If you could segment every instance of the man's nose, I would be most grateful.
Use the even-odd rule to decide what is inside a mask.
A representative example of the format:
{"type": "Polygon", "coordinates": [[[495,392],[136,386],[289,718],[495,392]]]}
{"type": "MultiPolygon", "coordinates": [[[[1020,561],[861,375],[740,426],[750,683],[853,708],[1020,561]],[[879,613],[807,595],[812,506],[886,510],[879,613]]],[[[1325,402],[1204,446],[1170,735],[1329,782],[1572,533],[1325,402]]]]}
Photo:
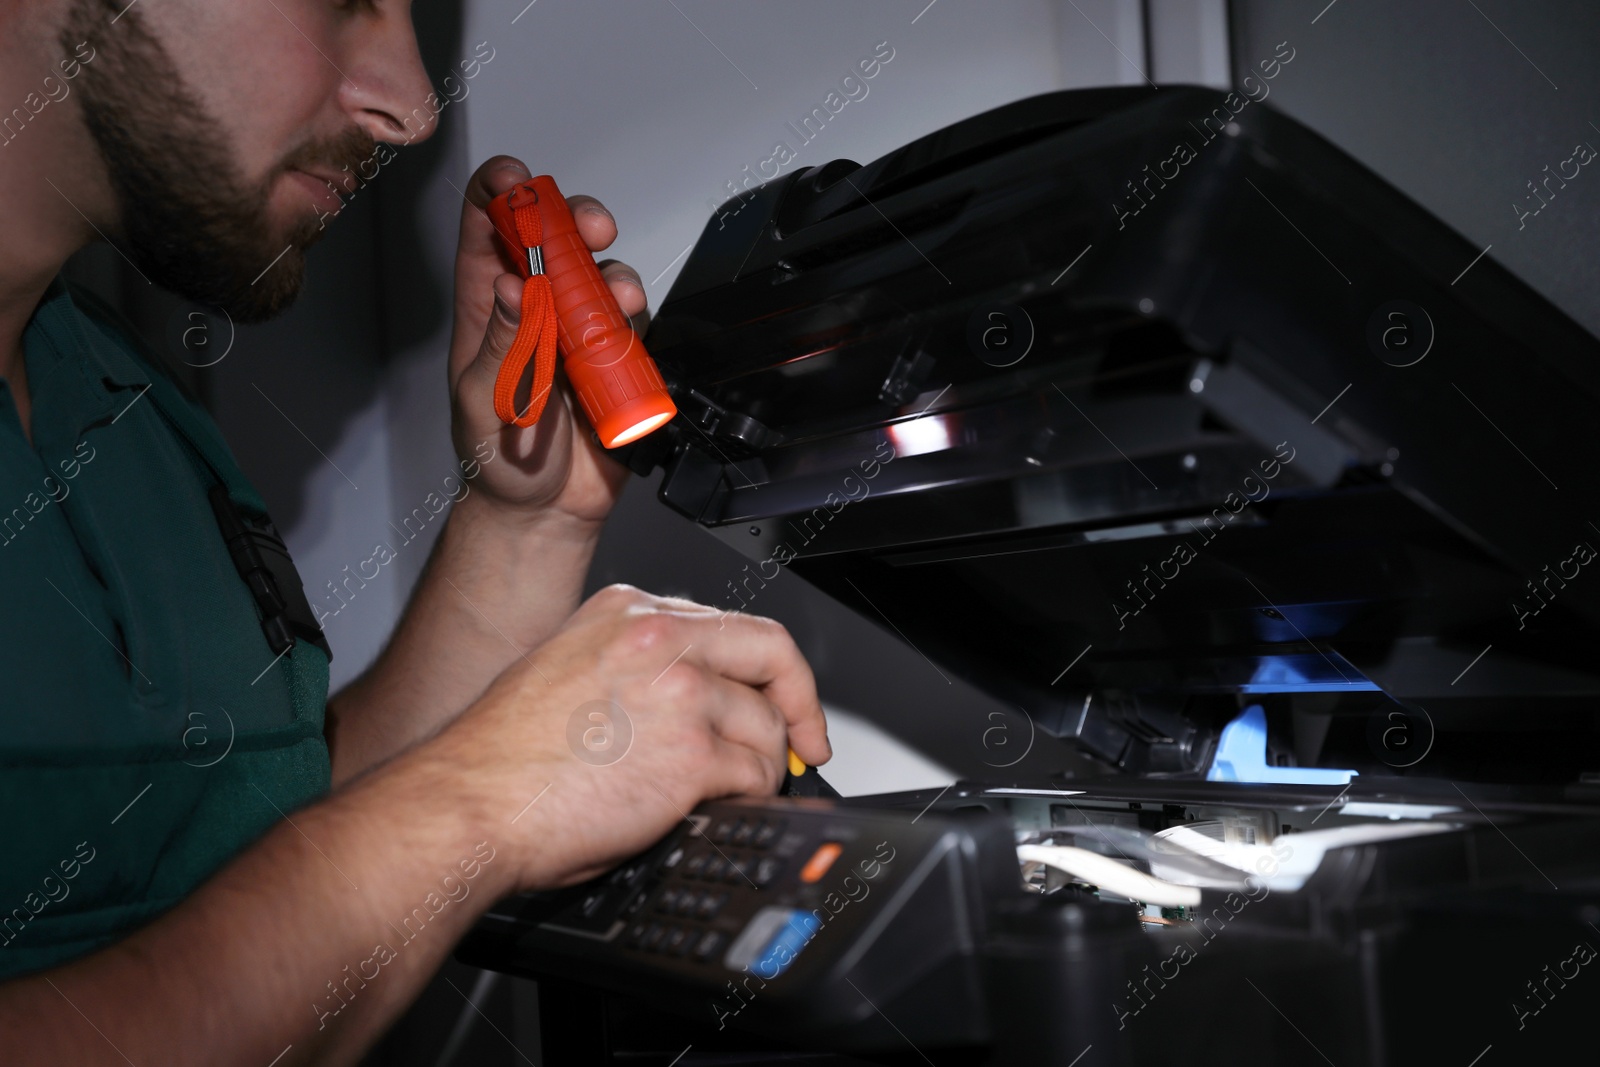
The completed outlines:
{"type": "Polygon", "coordinates": [[[340,103],[349,115],[377,141],[404,144],[419,143],[433,134],[438,124],[438,100],[430,109],[429,102],[433,89],[423,66],[408,4],[385,4],[349,27],[339,66],[346,75],[340,86],[340,103]]]}

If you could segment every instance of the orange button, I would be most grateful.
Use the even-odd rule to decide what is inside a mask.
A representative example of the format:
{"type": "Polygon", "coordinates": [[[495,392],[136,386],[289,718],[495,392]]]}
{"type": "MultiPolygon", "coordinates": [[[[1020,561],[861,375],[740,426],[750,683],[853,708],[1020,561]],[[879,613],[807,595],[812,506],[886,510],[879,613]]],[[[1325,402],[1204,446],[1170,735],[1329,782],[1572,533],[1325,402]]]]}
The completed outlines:
{"type": "Polygon", "coordinates": [[[801,883],[813,883],[819,880],[829,869],[842,852],[842,846],[835,842],[827,842],[820,846],[805,864],[799,876],[801,883]]]}

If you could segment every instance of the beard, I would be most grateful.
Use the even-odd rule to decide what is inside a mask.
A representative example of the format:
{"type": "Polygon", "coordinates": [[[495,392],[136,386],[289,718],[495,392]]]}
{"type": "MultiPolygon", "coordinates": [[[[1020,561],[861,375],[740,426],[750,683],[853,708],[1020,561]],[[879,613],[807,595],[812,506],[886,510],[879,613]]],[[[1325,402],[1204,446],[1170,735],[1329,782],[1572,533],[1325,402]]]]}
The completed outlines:
{"type": "Polygon", "coordinates": [[[352,175],[375,155],[376,141],[361,128],[303,144],[257,182],[248,181],[230,151],[227,130],[204,109],[198,96],[189,89],[162,43],[142,25],[142,13],[110,0],[75,0],[60,39],[68,52],[85,39],[97,50],[92,62],[82,66],[77,87],[84,121],[105,167],[114,196],[122,251],[156,284],[194,302],[221,307],[237,322],[258,322],[280,313],[294,301],[304,282],[305,252],[324,232],[325,222],[309,202],[304,216],[285,226],[274,222],[268,210],[272,188],[287,170],[311,166],[334,172],[347,168],[352,175]],[[119,9],[123,13],[111,32],[100,32],[119,9]]]}

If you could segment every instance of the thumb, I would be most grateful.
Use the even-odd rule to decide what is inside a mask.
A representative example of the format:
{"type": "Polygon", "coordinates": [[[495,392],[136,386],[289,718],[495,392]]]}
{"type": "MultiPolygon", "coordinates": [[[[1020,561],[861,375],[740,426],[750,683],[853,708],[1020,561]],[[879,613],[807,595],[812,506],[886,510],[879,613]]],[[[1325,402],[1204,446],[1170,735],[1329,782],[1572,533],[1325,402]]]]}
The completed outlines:
{"type": "Polygon", "coordinates": [[[467,412],[493,412],[493,395],[495,383],[503,362],[512,346],[520,323],[523,280],[517,275],[506,273],[498,276],[493,283],[494,299],[479,350],[459,382],[459,401],[467,412]]]}
{"type": "Polygon", "coordinates": [[[513,274],[507,273],[498,276],[494,283],[494,306],[489,318],[477,361],[491,363],[491,371],[497,372],[501,363],[513,344],[520,322],[524,280],[513,274]]]}

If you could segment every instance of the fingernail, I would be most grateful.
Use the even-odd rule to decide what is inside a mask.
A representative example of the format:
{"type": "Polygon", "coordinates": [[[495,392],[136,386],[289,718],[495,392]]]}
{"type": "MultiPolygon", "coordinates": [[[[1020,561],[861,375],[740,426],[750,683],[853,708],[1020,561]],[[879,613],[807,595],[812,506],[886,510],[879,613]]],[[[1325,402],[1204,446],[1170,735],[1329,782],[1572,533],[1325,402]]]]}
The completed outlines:
{"type": "Polygon", "coordinates": [[[531,177],[531,173],[525,165],[517,161],[508,161],[498,165],[494,169],[497,171],[505,171],[514,173],[523,177],[531,177]]]}
{"type": "Polygon", "coordinates": [[[614,216],[606,209],[602,206],[597,204],[590,204],[581,209],[585,213],[590,214],[605,218],[614,221],[614,216]]]}
{"type": "Polygon", "coordinates": [[[520,311],[507,304],[502,298],[497,290],[495,291],[494,298],[496,309],[505,321],[511,324],[516,324],[520,317],[520,311]]]}

